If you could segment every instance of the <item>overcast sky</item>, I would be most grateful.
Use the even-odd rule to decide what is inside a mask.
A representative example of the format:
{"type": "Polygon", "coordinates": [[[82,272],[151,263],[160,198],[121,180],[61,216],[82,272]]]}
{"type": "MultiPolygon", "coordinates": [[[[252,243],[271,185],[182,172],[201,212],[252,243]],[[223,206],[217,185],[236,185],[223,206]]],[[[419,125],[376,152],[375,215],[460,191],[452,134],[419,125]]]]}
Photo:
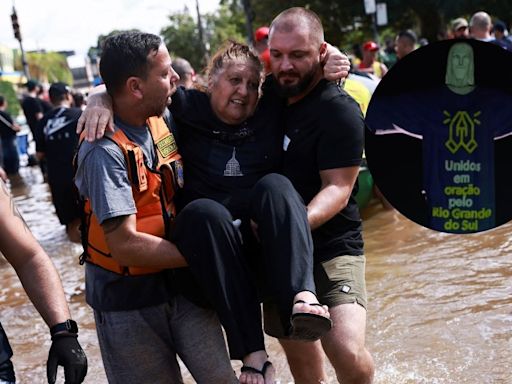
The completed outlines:
{"type": "MultiPolygon", "coordinates": [[[[96,45],[98,35],[106,34],[115,29],[125,29],[136,28],[146,32],[158,34],[163,26],[168,25],[168,15],[173,12],[183,10],[186,3],[192,14],[195,14],[195,0],[13,0],[0,0],[0,44],[14,48],[19,47],[18,41],[14,39],[10,16],[14,2],[17,12],[25,50],[45,49],[49,51],[54,50],[75,50],[77,54],[85,54],[89,47],[96,45]]],[[[199,0],[199,4],[201,13],[212,12],[218,7],[219,0],[199,0]]]]}

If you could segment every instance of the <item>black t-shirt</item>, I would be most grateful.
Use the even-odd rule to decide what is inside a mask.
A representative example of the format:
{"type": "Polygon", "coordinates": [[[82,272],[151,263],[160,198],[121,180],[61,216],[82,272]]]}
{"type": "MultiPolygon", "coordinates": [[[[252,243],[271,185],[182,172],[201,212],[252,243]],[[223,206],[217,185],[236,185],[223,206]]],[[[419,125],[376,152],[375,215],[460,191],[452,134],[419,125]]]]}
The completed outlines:
{"type": "MultiPolygon", "coordinates": [[[[307,205],[321,189],[320,171],[331,169],[356,166],[360,165],[363,150],[364,128],[364,120],[356,102],[334,84],[323,80],[308,94],[299,101],[287,107],[285,115],[286,134],[283,142],[284,156],[283,172],[291,181],[307,205]]],[[[357,204],[354,197],[358,190],[357,182],[346,207],[333,218],[312,232],[315,250],[315,260],[322,261],[340,255],[359,255],[363,254],[362,226],[357,204]]]]}
{"type": "Polygon", "coordinates": [[[81,114],[81,110],[77,108],[58,107],[46,113],[38,123],[35,134],[36,148],[37,152],[43,152],[47,161],[48,175],[48,181],[51,183],[69,183],[73,178],[74,172],[72,164],[72,160],[78,143],[78,136],[76,133],[76,128],[78,120],[81,114]]]}
{"type": "Polygon", "coordinates": [[[40,100],[42,109],[44,114],[51,111],[54,108],[52,104],[45,100],[41,99],[38,100],[40,100]]]}
{"type": "Polygon", "coordinates": [[[227,207],[235,218],[246,216],[249,202],[247,197],[250,190],[261,177],[271,172],[277,171],[281,160],[281,148],[282,134],[280,118],[284,105],[279,98],[265,97],[259,102],[256,113],[244,123],[237,126],[228,125],[215,116],[211,108],[208,94],[195,90],[186,90],[180,87],[174,95],[170,108],[177,127],[175,135],[179,150],[184,160],[184,187],[177,196],[178,206],[182,207],[191,201],[200,198],[210,198],[217,201],[227,207]]]}
{"type": "Polygon", "coordinates": [[[37,113],[42,113],[44,112],[42,104],[40,99],[28,95],[23,98],[21,105],[27,122],[33,134],[37,126],[38,121],[36,117],[37,113]]]}
{"type": "Polygon", "coordinates": [[[12,136],[16,136],[16,132],[5,123],[1,120],[5,120],[11,124],[13,124],[13,120],[11,116],[6,112],[4,111],[0,111],[0,115],[2,119],[0,119],[0,138],[4,139],[8,139],[14,137],[12,136]]]}

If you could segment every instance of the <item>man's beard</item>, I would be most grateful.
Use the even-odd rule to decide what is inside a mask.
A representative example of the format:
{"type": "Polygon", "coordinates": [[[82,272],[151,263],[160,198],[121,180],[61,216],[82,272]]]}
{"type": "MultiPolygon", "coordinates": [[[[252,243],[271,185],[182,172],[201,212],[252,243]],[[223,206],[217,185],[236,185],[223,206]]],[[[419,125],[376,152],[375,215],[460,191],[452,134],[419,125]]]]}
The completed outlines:
{"type": "Polygon", "coordinates": [[[162,117],[165,111],[171,103],[171,99],[169,96],[165,103],[160,103],[160,105],[152,104],[152,107],[151,116],[155,116],[162,117]]]}
{"type": "MultiPolygon", "coordinates": [[[[280,74],[287,74],[283,72],[278,74],[277,88],[279,93],[282,97],[287,98],[293,97],[301,94],[307,90],[311,84],[315,76],[317,69],[315,65],[308,73],[306,73],[303,77],[299,79],[298,83],[292,85],[282,84],[279,80],[280,74]]],[[[291,74],[295,74],[295,72],[288,72],[291,74]]]]}
{"type": "Polygon", "coordinates": [[[162,106],[159,108],[153,108],[152,113],[151,111],[151,116],[156,116],[161,117],[164,113],[164,112],[167,107],[166,106],[162,106]]]}

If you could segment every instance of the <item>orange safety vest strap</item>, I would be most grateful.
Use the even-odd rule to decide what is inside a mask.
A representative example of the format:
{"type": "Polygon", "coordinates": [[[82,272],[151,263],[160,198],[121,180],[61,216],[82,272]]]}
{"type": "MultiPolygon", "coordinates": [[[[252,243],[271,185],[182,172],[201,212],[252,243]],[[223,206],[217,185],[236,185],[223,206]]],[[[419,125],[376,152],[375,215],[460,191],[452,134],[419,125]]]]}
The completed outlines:
{"type": "Polygon", "coordinates": [[[169,163],[165,159],[174,158],[179,156],[177,146],[174,137],[170,132],[163,118],[159,117],[150,117],[147,121],[152,136],[156,147],[156,151],[158,156],[159,163],[169,163]]]}

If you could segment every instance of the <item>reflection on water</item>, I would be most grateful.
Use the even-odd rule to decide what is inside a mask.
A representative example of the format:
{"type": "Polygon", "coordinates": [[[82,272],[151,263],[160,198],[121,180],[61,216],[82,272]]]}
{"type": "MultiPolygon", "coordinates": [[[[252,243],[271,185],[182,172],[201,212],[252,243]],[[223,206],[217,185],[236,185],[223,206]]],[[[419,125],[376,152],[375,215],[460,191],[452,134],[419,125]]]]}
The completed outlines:
{"type": "MultiPolygon", "coordinates": [[[[512,225],[508,224],[492,231],[470,235],[454,235],[439,233],[420,227],[395,212],[382,210],[375,203],[365,211],[364,227],[367,259],[367,280],[370,305],[368,319],[367,343],[376,363],[375,384],[499,383],[512,384],[510,369],[512,365],[512,241],[512,225]]],[[[83,271],[77,261],[82,248],[68,242],[64,229],[58,222],[51,204],[48,188],[36,168],[22,168],[23,180],[13,183],[12,191],[19,208],[36,237],[51,256],[61,275],[73,316],[80,325],[80,341],[89,358],[89,372],[85,383],[96,384],[106,383],[95,333],[92,311],[84,302],[83,271]]],[[[0,259],[0,271],[3,283],[0,288],[0,318],[8,333],[15,353],[14,362],[19,383],[45,383],[45,363],[50,342],[47,328],[29,302],[12,268],[0,259]]],[[[267,339],[270,355],[278,371],[281,384],[292,382],[281,349],[273,339],[267,339]]],[[[194,383],[187,374],[186,383],[194,383]]],[[[336,382],[331,369],[331,383],[336,382]]]]}

